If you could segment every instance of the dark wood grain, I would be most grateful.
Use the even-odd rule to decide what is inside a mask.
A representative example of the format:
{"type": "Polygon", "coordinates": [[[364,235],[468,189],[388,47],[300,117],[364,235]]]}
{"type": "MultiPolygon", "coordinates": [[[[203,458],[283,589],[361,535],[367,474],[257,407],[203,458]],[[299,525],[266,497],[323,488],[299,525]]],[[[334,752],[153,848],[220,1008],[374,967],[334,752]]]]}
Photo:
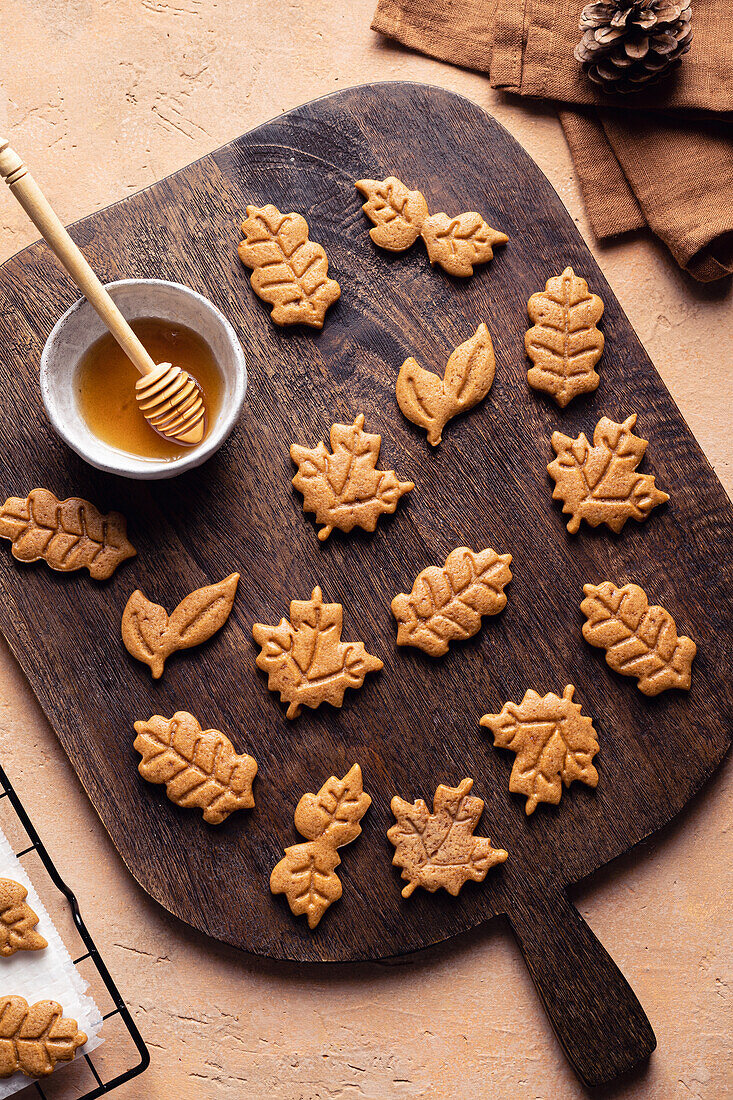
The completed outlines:
{"type": "Polygon", "coordinates": [[[183,281],[211,298],[234,323],[248,358],[250,385],[245,414],[225,448],[202,468],[170,482],[142,484],[113,478],[88,468],[53,435],[40,406],[37,372],[42,342],[76,293],[42,244],[28,248],[0,271],[0,373],[6,394],[1,428],[0,487],[21,496],[37,485],[123,511],[139,555],[104,585],[16,563],[0,546],[0,623],[116,845],[137,881],[168,909],[208,934],[256,953],[304,961],[374,958],[425,947],[501,913],[508,913],[563,1045],[587,1082],[607,1080],[649,1053],[655,1040],[642,1011],[617,969],[566,901],[563,890],[662,826],[681,809],[721,760],[731,739],[733,509],[557,195],[529,157],[494,120],[462,97],[419,85],[383,84],[342,92],[282,116],[150,189],[80,222],[71,232],[102,277],[155,276],[183,281]],[[338,710],[323,707],[290,723],[256,667],[252,622],[278,622],[293,598],[307,598],[316,583],[344,605],[345,637],[362,640],[386,665],[338,710]],[[644,467],[672,497],[645,524],[568,536],[545,469],[552,430],[590,432],[602,414],[618,420],[635,411],[650,446],[644,467]],[[570,681],[599,732],[598,789],[574,784],[557,807],[541,806],[529,819],[507,785],[513,757],[493,748],[477,719],[530,689],[559,691],[570,681]],[[508,862],[454,897],[421,891],[404,901],[386,837],[393,793],[411,800],[469,775],[486,804],[480,830],[511,852],[508,862]],[[257,758],[256,807],[215,828],[174,805],[137,775],[133,721],[186,708],[257,758]],[[373,535],[336,533],[322,545],[291,484],[290,442],[316,445],[336,419],[349,422],[361,411],[383,438],[381,462],[418,486],[373,535]],[[358,761],[373,801],[360,838],[343,853],[343,896],[312,933],[268,888],[269,871],[295,837],[292,813],[299,796],[358,761]],[[268,202],[305,213],[343,289],[321,332],[276,329],[235,254],[245,204],[268,202]],[[396,650],[390,600],[460,544],[514,554],[508,606],[473,638],[435,662],[415,649],[396,650]],[[647,699],[581,639],[582,584],[637,581],[699,645],[691,690],[647,699]],[[527,387],[523,340],[528,296],[569,263],[606,302],[600,388],[562,411],[527,387]],[[395,256],[373,246],[353,180],[392,173],[426,192],[431,211],[476,209],[511,238],[491,263],[463,282],[430,268],[421,245],[395,256]],[[237,570],[244,575],[229,623],[209,644],[171,659],[159,684],[121,647],[120,613],[135,586],[170,609],[189,591],[237,570]],[[409,354],[441,373],[452,350],[482,322],[489,324],[497,357],[496,381],[485,403],[449,426],[437,451],[399,412],[393,391],[399,366],[409,354]]]}

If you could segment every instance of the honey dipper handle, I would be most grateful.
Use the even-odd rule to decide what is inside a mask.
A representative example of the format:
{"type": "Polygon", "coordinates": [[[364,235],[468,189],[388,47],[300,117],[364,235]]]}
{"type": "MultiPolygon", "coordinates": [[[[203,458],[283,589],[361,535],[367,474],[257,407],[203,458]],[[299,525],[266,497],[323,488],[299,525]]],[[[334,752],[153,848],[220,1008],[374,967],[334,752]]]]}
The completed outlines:
{"type": "Polygon", "coordinates": [[[64,227],[22,160],[5,139],[0,138],[0,173],[12,192],[63,266],[101,318],[128,357],[142,375],[148,375],[158,368],[111,298],[64,227]]]}

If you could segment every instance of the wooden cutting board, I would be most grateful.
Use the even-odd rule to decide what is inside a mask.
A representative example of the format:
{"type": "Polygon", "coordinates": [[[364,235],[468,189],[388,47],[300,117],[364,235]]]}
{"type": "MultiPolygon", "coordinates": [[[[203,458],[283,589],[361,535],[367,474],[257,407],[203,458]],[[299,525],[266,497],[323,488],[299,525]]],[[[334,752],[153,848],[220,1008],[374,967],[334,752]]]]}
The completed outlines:
{"type": "Polygon", "coordinates": [[[0,376],[7,395],[0,424],[0,484],[3,495],[24,495],[37,485],[123,511],[139,555],[105,584],[16,563],[0,543],[0,625],[129,869],[147,891],[174,914],[212,936],[258,954],[309,962],[379,958],[434,944],[500,914],[507,914],[565,1050],[586,1082],[607,1081],[651,1052],[655,1037],[628,984],[565,896],[565,889],[656,830],[681,809],[721,760],[731,740],[733,509],[564,207],[534,162],[492,118],[463,98],[422,85],[389,83],[343,91],[286,114],[150,188],[78,223],[71,232],[104,279],[154,275],[186,283],[209,297],[233,321],[248,358],[250,385],[244,416],[226,447],[202,468],[172,481],[145,484],[113,478],[87,467],[53,435],[41,407],[37,374],[42,342],[76,293],[43,245],[30,246],[0,270],[0,376]],[[345,638],[362,640],[386,665],[337,710],[324,706],[290,723],[255,664],[252,623],[278,623],[293,598],[307,598],[315,585],[344,606],[345,638]],[[619,421],[634,411],[650,445],[644,468],[672,498],[644,524],[568,534],[545,469],[553,430],[590,434],[601,414],[619,421]],[[557,807],[542,806],[528,819],[522,799],[507,790],[513,755],[494,749],[478,718],[533,689],[560,692],[570,681],[599,732],[598,789],[575,783],[557,807]],[[392,795],[431,800],[438,783],[455,784],[470,775],[486,806],[479,831],[510,851],[509,861],[456,897],[419,891],[404,901],[387,836],[392,795]],[[256,807],[212,828],[139,778],[133,721],[186,708],[257,758],[256,807]],[[360,411],[383,438],[381,463],[417,485],[373,535],[336,533],[323,545],[291,484],[290,442],[315,446],[334,421],[351,422],[360,411]],[[361,837],[343,852],[343,896],[313,932],[268,890],[269,871],[296,837],[292,814],[298,798],[359,761],[372,802],[361,837]],[[434,661],[415,649],[396,649],[390,600],[461,544],[514,554],[508,606],[473,639],[434,661]],[[313,239],[323,244],[343,291],[322,332],[274,327],[236,254],[245,206],[268,203],[307,214],[313,239]],[[638,582],[699,645],[691,690],[647,698],[581,638],[582,585],[605,580],[638,582]],[[600,387],[563,410],[526,386],[526,299],[569,263],[606,302],[600,387]],[[462,281],[428,265],[423,247],[392,255],[373,246],[353,180],[392,174],[425,191],[431,211],[477,210],[511,238],[490,263],[462,281]],[[134,587],[171,610],[188,591],[235,571],[244,575],[229,623],[209,644],[170,659],[160,683],[126,653],[119,638],[122,609],[134,587]],[[410,354],[436,372],[483,320],[493,334],[498,372],[487,401],[450,425],[438,450],[400,414],[393,391],[399,366],[410,354]]]}

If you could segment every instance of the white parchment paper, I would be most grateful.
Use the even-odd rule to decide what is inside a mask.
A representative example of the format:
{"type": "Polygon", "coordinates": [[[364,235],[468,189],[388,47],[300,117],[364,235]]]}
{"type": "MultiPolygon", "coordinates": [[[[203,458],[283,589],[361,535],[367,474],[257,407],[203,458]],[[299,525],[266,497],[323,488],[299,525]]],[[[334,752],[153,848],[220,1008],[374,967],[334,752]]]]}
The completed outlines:
{"type": "MultiPolygon", "coordinates": [[[[92,997],[86,994],[88,984],[74,967],[71,957],[24,869],[14,853],[4,833],[0,829],[0,877],[12,879],[22,884],[28,891],[27,901],[40,919],[36,930],[48,940],[48,947],[39,951],[19,951],[7,958],[0,957],[0,996],[21,995],[31,1004],[39,1000],[54,1000],[62,1005],[65,1017],[76,1018],[79,1028],[89,1036],[87,1044],[76,1053],[90,1052],[103,1041],[99,1034],[102,1024],[101,1014],[92,997]]],[[[27,1087],[32,1079],[19,1072],[10,1077],[0,1080],[0,1100],[27,1087]]],[[[57,1068],[60,1072],[66,1063],[60,1063],[57,1068]]]]}

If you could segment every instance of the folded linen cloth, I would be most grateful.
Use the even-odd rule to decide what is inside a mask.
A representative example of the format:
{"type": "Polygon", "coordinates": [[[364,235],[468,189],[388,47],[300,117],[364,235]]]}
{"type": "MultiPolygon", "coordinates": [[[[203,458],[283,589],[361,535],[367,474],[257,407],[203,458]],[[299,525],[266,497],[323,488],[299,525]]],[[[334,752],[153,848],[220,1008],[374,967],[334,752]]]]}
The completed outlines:
{"type": "Polygon", "coordinates": [[[586,77],[572,53],[581,33],[577,25],[584,0],[379,0],[371,28],[414,49],[467,68],[488,72],[492,86],[512,93],[554,99],[578,174],[592,227],[600,239],[647,226],[665,242],[680,265],[699,281],[711,281],[733,273],[733,35],[730,28],[729,0],[693,0],[693,45],[680,66],[652,87],[625,97],[603,95],[586,77]]]}

